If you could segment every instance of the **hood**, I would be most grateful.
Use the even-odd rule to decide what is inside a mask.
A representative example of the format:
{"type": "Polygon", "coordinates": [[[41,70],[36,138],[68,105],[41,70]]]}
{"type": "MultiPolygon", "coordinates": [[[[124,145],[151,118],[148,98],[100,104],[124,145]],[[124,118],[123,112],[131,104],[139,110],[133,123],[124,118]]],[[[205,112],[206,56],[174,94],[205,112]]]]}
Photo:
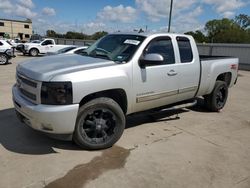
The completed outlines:
{"type": "Polygon", "coordinates": [[[17,66],[17,72],[25,76],[34,80],[41,81],[49,81],[55,76],[68,73],[84,70],[115,65],[115,62],[98,58],[95,58],[73,54],[71,55],[59,55],[43,57],[39,58],[35,58],[31,60],[21,63],[17,66]]]}

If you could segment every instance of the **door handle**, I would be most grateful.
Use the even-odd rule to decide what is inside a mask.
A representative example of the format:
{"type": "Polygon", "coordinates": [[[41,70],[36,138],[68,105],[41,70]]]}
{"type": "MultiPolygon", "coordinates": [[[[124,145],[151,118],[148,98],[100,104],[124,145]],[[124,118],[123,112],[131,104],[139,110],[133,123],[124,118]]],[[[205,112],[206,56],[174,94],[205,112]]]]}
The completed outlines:
{"type": "Polygon", "coordinates": [[[166,74],[169,76],[174,76],[178,74],[178,73],[174,71],[176,70],[171,70],[166,74]]]}

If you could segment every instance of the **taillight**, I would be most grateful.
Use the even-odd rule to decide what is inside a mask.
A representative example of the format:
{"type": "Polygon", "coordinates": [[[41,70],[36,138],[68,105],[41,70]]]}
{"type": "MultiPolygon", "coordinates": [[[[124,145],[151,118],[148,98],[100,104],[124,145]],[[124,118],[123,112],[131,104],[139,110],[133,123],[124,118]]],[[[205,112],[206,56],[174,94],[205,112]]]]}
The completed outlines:
{"type": "Polygon", "coordinates": [[[235,70],[239,69],[238,68],[237,64],[232,64],[231,67],[231,69],[235,70]]]}

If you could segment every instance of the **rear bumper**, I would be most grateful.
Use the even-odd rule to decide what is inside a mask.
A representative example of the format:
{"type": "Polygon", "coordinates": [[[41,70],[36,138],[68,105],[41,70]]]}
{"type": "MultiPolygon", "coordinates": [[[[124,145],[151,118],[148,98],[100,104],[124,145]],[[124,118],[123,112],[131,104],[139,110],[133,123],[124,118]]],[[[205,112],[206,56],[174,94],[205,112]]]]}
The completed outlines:
{"type": "Polygon", "coordinates": [[[20,96],[18,89],[14,85],[12,90],[13,98],[13,102],[19,118],[21,121],[34,129],[47,133],[54,134],[73,134],[79,106],[78,104],[68,105],[57,105],[59,106],[51,105],[38,105],[31,103],[20,96]]]}

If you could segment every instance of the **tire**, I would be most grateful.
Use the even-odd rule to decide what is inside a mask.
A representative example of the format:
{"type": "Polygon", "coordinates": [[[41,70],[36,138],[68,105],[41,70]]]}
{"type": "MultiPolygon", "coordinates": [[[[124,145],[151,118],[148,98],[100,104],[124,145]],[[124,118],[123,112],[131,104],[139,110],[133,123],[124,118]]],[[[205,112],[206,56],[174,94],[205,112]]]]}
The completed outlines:
{"type": "Polygon", "coordinates": [[[105,149],[110,147],[114,145],[120,138],[123,133],[125,126],[125,116],[121,108],[114,100],[109,98],[101,97],[102,98],[97,98],[90,101],[80,107],[77,118],[75,129],[73,136],[73,139],[81,148],[90,150],[105,149]]]}
{"type": "Polygon", "coordinates": [[[8,59],[7,55],[3,54],[0,54],[0,65],[3,65],[8,63],[8,59]]]}
{"type": "Polygon", "coordinates": [[[213,112],[217,112],[221,110],[225,105],[228,97],[228,87],[226,82],[222,81],[216,81],[215,86],[211,94],[208,95],[204,97],[205,103],[206,108],[211,111],[213,112]]]}
{"type": "Polygon", "coordinates": [[[37,57],[39,52],[36,48],[32,48],[29,52],[30,56],[35,57],[36,55],[37,57]]]}

